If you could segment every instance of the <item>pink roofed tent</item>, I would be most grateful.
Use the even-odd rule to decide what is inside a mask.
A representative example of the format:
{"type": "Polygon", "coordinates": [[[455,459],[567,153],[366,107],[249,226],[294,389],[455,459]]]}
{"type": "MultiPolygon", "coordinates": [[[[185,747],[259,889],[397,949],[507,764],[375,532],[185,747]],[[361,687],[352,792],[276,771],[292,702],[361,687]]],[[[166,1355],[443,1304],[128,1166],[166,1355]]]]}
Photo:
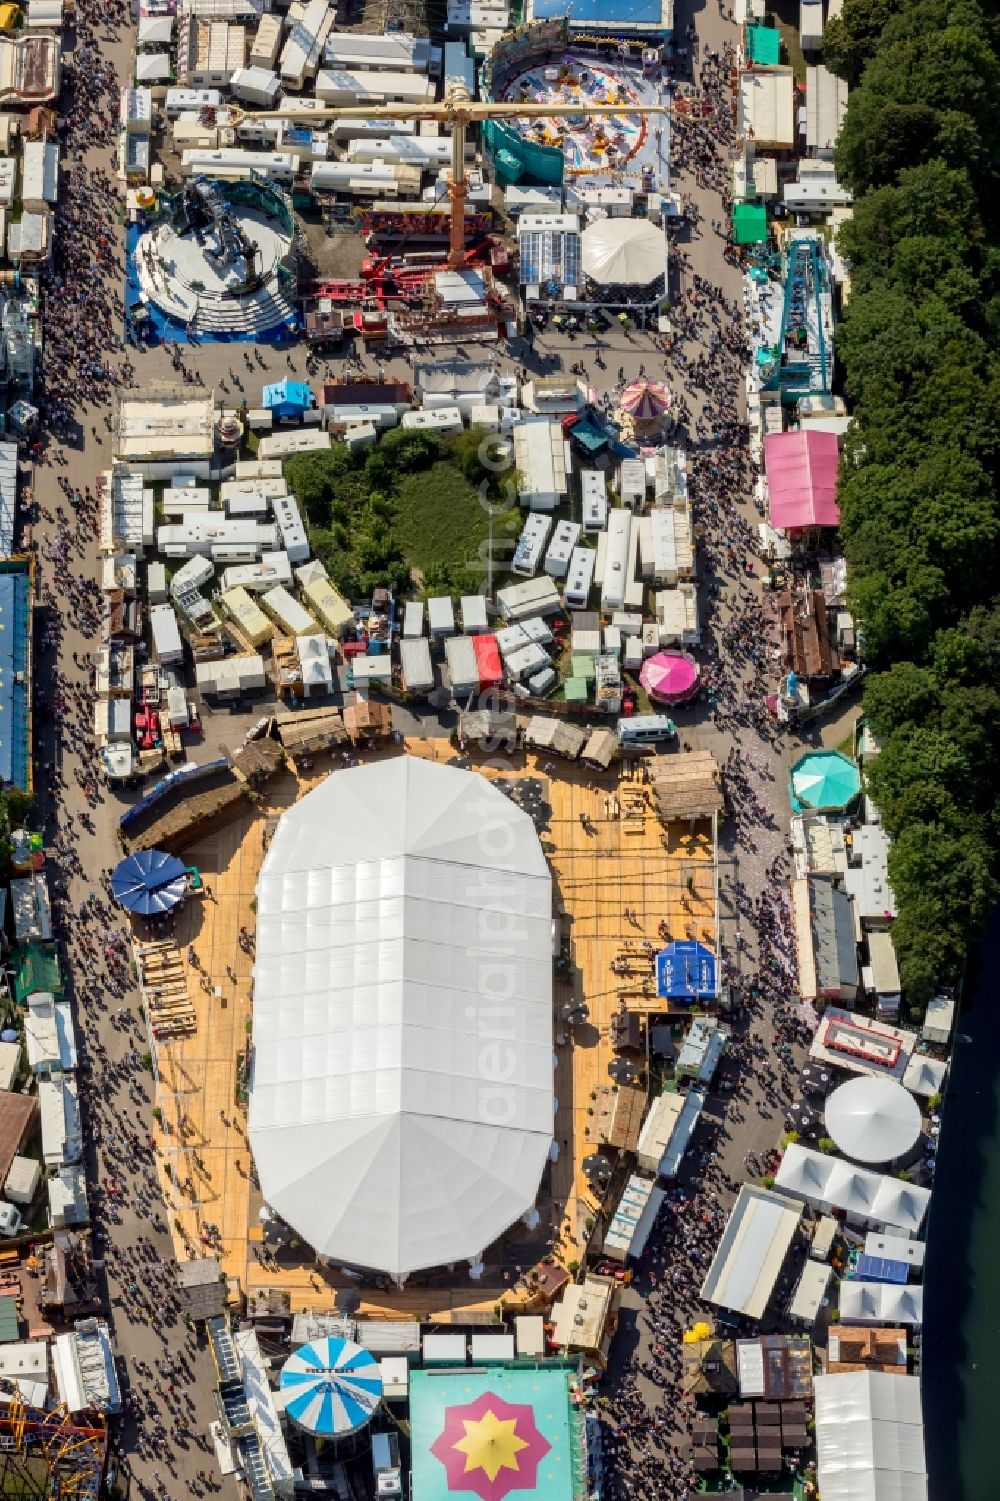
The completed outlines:
{"type": "Polygon", "coordinates": [[[769,496],[771,523],[776,528],[793,531],[811,527],[836,527],[839,523],[840,515],[837,500],[837,479],[839,459],[837,434],[819,431],[788,431],[767,435],[764,440],[765,465],[769,496]]]}
{"type": "Polygon", "coordinates": [[[668,412],[670,404],[669,392],[662,384],[647,380],[640,380],[629,385],[622,394],[619,405],[621,411],[628,414],[637,423],[656,423],[664,420],[668,412]]]}
{"type": "Polygon", "coordinates": [[[661,703],[673,704],[685,702],[696,695],[699,689],[700,675],[698,665],[688,654],[679,652],[660,652],[649,658],[643,665],[640,672],[640,682],[650,698],[661,703]]]}

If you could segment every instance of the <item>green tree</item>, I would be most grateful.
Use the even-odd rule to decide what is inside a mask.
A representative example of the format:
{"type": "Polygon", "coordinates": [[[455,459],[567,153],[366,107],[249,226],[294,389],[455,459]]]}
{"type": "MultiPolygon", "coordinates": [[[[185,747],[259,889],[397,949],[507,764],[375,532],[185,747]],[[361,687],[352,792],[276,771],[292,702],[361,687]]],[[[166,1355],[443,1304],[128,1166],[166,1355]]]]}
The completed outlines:
{"type": "Polygon", "coordinates": [[[840,16],[829,20],[823,34],[823,54],[825,66],[845,79],[853,88],[858,81],[867,62],[873,57],[886,23],[898,8],[899,0],[845,0],[840,16]]]}

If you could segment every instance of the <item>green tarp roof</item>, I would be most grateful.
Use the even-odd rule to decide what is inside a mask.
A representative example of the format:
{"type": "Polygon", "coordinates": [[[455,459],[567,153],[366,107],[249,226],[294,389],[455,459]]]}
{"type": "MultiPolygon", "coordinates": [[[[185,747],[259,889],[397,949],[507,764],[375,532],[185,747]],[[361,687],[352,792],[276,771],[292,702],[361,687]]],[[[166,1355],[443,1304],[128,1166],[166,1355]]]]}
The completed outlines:
{"type": "Polygon", "coordinates": [[[732,219],[735,241],[737,245],[760,243],[767,240],[768,232],[767,210],[761,203],[741,203],[734,206],[732,219]]]}
{"type": "Polygon", "coordinates": [[[764,66],[776,66],[780,65],[781,47],[780,33],[776,28],[761,24],[749,24],[747,28],[747,55],[754,64],[764,66]]]}
{"type": "Polygon", "coordinates": [[[16,954],[17,968],[15,978],[15,987],[18,1003],[24,1004],[28,996],[36,992],[46,992],[56,995],[62,995],[64,986],[55,949],[39,943],[30,943],[20,947],[16,954]]]}
{"type": "Polygon", "coordinates": [[[16,1342],[19,1338],[19,1323],[17,1307],[17,1298],[13,1295],[0,1296],[0,1344],[16,1342]]]}
{"type": "Polygon", "coordinates": [[[566,680],[564,686],[564,697],[567,702],[586,702],[589,696],[587,679],[580,677],[571,677],[566,680]]]}

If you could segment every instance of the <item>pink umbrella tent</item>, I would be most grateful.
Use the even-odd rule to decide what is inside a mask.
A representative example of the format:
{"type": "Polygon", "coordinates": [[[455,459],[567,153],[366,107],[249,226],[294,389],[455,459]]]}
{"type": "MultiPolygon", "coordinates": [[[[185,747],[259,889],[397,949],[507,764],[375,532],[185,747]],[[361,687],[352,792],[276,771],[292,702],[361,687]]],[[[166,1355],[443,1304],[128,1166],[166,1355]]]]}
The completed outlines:
{"type": "Polygon", "coordinates": [[[700,684],[700,673],[698,665],[691,656],[684,652],[663,651],[647,659],[640,672],[640,683],[651,699],[664,704],[675,704],[687,702],[697,694],[700,684]]]}
{"type": "Polygon", "coordinates": [[[619,401],[619,413],[624,427],[639,436],[662,432],[668,421],[670,402],[670,396],[666,387],[657,382],[643,379],[627,385],[619,401]]]}

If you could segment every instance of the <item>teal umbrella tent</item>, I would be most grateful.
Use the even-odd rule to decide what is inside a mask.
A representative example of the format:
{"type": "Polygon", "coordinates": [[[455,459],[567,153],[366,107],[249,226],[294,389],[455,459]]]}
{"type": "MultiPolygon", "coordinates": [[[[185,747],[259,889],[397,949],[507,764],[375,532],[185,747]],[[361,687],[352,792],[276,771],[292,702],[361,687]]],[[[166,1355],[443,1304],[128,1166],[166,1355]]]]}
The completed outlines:
{"type": "Polygon", "coordinates": [[[861,786],[860,773],[855,763],[840,751],[809,751],[797,761],[792,768],[788,792],[793,811],[840,812],[849,807],[860,794],[861,786]]]}

